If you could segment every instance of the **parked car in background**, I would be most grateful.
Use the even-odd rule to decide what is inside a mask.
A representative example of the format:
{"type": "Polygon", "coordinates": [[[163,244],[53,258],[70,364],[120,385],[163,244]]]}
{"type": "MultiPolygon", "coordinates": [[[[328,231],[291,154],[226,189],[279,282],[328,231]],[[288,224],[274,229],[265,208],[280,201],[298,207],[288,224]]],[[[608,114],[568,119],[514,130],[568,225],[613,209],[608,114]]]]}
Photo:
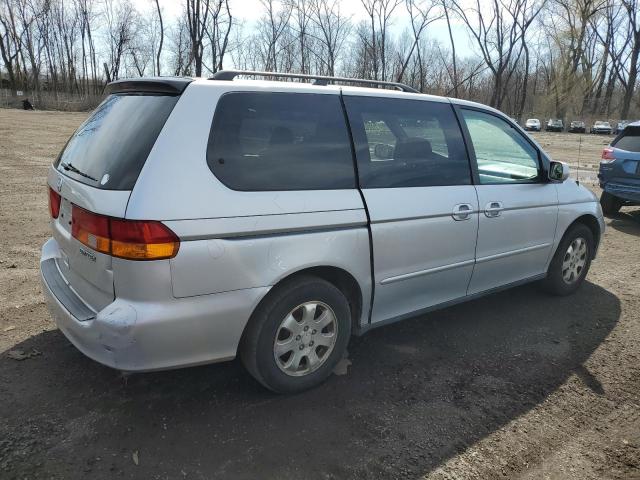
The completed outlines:
{"type": "Polygon", "coordinates": [[[591,128],[590,133],[593,134],[611,134],[612,132],[612,128],[609,122],[607,121],[596,121],[592,127],[591,128]]]}
{"type": "Polygon", "coordinates": [[[108,85],[108,96],[77,130],[48,171],[51,238],[44,244],[39,268],[49,308],[62,333],[87,357],[122,371],[151,371],[230,360],[238,356],[257,381],[276,392],[291,393],[314,387],[327,378],[345,354],[351,335],[526,282],[540,281],[550,294],[569,295],[582,285],[606,227],[598,200],[588,189],[569,178],[569,166],[552,160],[531,137],[498,110],[473,102],[421,94],[404,84],[368,81],[403,91],[347,85],[362,81],[264,72],[257,75],[321,80],[317,84],[240,79],[236,76],[256,76],[255,72],[219,71],[211,79],[167,78],[119,80],[108,85]]]}
{"type": "Polygon", "coordinates": [[[620,134],[629,123],[632,123],[628,120],[622,120],[617,123],[615,131],[616,134],[620,134]]]}
{"type": "Polygon", "coordinates": [[[584,121],[572,121],[568,129],[568,132],[573,133],[586,133],[586,126],[584,121]]]}
{"type": "Polygon", "coordinates": [[[610,215],[616,213],[623,205],[640,205],[640,121],[628,124],[620,134],[603,151],[598,174],[599,182],[602,192],[600,202],[604,213],[610,215]]]}
{"type": "Polygon", "coordinates": [[[545,130],[548,132],[553,131],[558,132],[562,132],[564,129],[564,125],[562,120],[558,119],[549,119],[546,126],[545,130]]]}
{"type": "Polygon", "coordinates": [[[539,119],[527,119],[524,126],[524,129],[528,131],[541,131],[541,123],[539,119]]]}

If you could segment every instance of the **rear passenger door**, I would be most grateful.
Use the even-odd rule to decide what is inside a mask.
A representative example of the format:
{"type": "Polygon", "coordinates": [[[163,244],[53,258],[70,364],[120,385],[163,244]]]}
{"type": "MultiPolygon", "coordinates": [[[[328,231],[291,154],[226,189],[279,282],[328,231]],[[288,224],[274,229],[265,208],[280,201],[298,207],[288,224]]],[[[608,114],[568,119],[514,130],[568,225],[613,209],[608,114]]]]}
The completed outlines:
{"type": "Polygon", "coordinates": [[[471,295],[544,274],[554,241],[558,210],[557,186],[547,181],[538,149],[526,136],[504,119],[489,111],[464,107],[458,110],[469,135],[469,146],[476,177],[475,181],[480,210],[478,237],[476,252],[476,264],[468,292],[471,295]]]}
{"type": "Polygon", "coordinates": [[[472,273],[478,223],[478,204],[463,139],[452,107],[448,102],[348,95],[344,98],[355,144],[360,186],[369,211],[372,240],[375,289],[371,323],[390,319],[464,296],[472,273]]]}

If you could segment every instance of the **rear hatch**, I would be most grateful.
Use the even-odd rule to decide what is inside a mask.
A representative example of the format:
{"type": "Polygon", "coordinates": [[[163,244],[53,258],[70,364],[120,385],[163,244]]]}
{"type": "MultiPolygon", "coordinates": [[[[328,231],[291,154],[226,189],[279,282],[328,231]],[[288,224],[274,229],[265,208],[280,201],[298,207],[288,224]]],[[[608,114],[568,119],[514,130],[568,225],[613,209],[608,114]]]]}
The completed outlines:
{"type": "Polygon", "coordinates": [[[624,131],[615,138],[610,147],[604,148],[600,165],[599,178],[602,186],[610,193],[628,200],[640,201],[640,125],[626,126],[624,131]]]}
{"type": "Polygon", "coordinates": [[[114,300],[111,242],[105,243],[104,237],[110,237],[111,222],[125,217],[128,200],[142,168],[160,132],[188,81],[184,80],[181,88],[152,81],[120,82],[111,85],[111,93],[78,129],[69,140],[51,169],[48,178],[52,228],[53,235],[60,247],[61,255],[57,261],[59,269],[73,290],[94,310],[100,310],[114,300]]]}
{"type": "Polygon", "coordinates": [[[612,143],[612,147],[615,148],[616,166],[612,180],[617,183],[626,184],[632,187],[632,191],[636,196],[640,195],[640,125],[628,125],[623,131],[612,143]]]}

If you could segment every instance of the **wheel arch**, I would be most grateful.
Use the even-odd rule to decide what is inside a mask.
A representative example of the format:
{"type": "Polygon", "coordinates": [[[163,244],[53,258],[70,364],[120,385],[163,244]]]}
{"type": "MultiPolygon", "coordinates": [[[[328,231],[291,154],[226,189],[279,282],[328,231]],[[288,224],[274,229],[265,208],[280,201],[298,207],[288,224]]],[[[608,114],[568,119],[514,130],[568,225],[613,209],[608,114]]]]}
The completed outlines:
{"type": "MultiPolygon", "coordinates": [[[[602,232],[601,233],[600,225],[598,219],[593,215],[588,213],[582,215],[578,217],[571,223],[567,227],[563,233],[562,239],[572,227],[578,224],[583,224],[589,228],[593,235],[594,243],[593,258],[595,258],[602,232]]],[[[558,245],[559,246],[562,240],[561,240],[558,245]]]]}
{"type": "MultiPolygon", "coordinates": [[[[343,268],[329,265],[320,265],[302,268],[294,272],[291,272],[277,280],[271,288],[255,307],[251,316],[260,308],[262,304],[270,295],[270,293],[285,283],[289,282],[297,277],[312,276],[322,279],[332,284],[345,295],[349,304],[352,320],[352,333],[359,325],[361,316],[362,316],[364,303],[362,287],[359,283],[355,276],[343,268]]],[[[251,321],[244,326],[243,337],[251,321]]]]}

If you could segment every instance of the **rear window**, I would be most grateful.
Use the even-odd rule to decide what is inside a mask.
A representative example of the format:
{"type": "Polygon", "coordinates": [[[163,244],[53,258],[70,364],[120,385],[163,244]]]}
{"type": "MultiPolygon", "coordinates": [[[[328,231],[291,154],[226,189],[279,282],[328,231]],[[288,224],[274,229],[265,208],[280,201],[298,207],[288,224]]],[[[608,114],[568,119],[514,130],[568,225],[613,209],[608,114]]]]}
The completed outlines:
{"type": "Polygon", "coordinates": [[[640,152],[640,127],[634,127],[627,127],[620,136],[611,144],[616,148],[632,152],[640,152]]]}
{"type": "Polygon", "coordinates": [[[143,95],[121,95],[117,94],[107,97],[73,135],[54,164],[59,171],[83,183],[106,190],[131,190],[162,128],[179,97],[175,96],[143,95]]]}
{"type": "Polygon", "coordinates": [[[210,134],[207,152],[207,160],[209,167],[219,180],[232,189],[246,191],[310,190],[346,189],[355,187],[355,174],[348,132],[339,97],[335,95],[286,93],[231,92],[222,96],[218,102],[210,134]]]}

